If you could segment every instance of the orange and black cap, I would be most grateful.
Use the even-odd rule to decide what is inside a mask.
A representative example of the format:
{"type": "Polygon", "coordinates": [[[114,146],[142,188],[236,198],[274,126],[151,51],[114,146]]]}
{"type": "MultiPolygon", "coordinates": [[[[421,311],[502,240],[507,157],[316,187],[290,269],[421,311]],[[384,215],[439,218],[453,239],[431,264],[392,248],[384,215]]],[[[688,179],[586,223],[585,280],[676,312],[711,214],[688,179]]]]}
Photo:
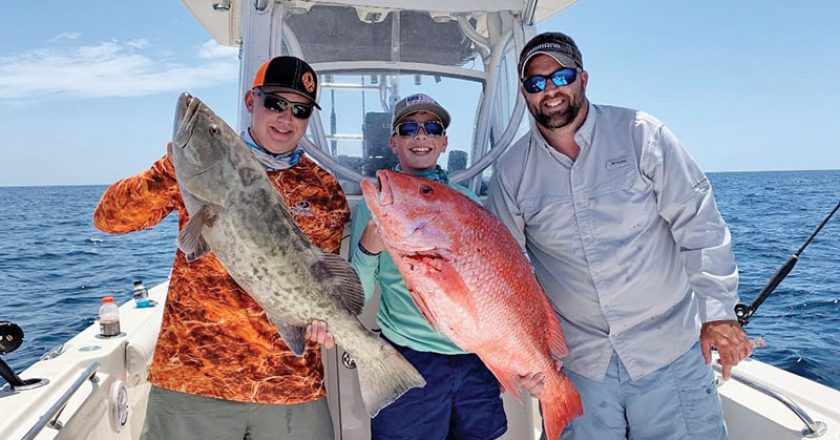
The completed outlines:
{"type": "Polygon", "coordinates": [[[321,109],[317,102],[318,88],[318,80],[317,75],[310,65],[299,58],[291,56],[279,56],[271,59],[262,64],[256,74],[251,89],[264,88],[271,88],[270,92],[277,91],[294,93],[309,99],[317,109],[321,109]]]}

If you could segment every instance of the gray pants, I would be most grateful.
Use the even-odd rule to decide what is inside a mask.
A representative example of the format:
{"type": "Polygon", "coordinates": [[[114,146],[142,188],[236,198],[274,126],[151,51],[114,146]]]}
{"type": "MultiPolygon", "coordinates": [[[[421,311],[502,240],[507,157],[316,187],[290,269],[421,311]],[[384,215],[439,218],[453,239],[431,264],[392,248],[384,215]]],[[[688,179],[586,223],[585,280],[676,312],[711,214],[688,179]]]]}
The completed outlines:
{"type": "Polygon", "coordinates": [[[334,432],[326,398],[301,404],[279,405],[235,402],[175,392],[152,386],[150,392],[145,421],[140,440],[189,440],[193,439],[216,440],[334,440],[334,432]]]}

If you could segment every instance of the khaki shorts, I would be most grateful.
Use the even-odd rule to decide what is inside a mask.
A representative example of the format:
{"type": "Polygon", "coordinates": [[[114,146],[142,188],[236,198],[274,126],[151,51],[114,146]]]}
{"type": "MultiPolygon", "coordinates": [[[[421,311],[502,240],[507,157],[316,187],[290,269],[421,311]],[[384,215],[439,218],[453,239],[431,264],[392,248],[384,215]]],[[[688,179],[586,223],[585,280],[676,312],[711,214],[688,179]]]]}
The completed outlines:
{"type": "Polygon", "coordinates": [[[279,405],[235,402],[170,391],[153,385],[150,391],[146,417],[140,439],[145,440],[189,440],[194,439],[211,440],[334,440],[334,432],[326,398],[301,404],[279,405]]]}
{"type": "Polygon", "coordinates": [[[637,380],[632,380],[617,355],[613,353],[605,378],[600,382],[569,371],[565,371],[580,393],[583,405],[583,415],[572,420],[561,436],[562,440],[583,440],[666,439],[727,440],[727,431],[722,414],[720,401],[711,366],[705,364],[698,341],[690,350],[667,365],[637,380]]]}

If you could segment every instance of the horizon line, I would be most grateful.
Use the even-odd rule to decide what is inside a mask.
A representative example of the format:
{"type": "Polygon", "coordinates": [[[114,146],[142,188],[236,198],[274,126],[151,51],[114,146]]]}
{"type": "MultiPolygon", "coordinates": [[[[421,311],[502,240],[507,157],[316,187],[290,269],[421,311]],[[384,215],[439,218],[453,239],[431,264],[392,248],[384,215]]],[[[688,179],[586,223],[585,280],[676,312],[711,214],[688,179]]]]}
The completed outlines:
{"type": "MultiPolygon", "coordinates": [[[[108,187],[117,182],[103,184],[99,183],[65,184],[7,184],[0,184],[0,189],[5,188],[39,188],[62,187],[87,187],[104,186],[108,187]]],[[[833,171],[840,171],[840,169],[834,168],[829,168],[825,169],[788,169],[766,170],[738,170],[716,171],[703,171],[707,174],[750,173],[790,172],[810,172],[833,171]]]]}

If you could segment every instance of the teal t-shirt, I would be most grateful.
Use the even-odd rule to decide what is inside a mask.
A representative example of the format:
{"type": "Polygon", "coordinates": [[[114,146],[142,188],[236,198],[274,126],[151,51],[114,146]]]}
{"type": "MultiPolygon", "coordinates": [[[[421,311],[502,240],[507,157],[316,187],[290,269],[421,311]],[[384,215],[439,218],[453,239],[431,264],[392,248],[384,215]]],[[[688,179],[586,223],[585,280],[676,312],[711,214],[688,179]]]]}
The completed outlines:
{"type": "MultiPolygon", "coordinates": [[[[414,304],[403,279],[387,251],[375,256],[367,255],[359,250],[359,240],[371,214],[363,198],[359,203],[354,213],[351,227],[352,231],[350,246],[350,262],[357,271],[364,289],[366,302],[370,301],[377,283],[381,289],[380,306],[377,315],[377,321],[384,336],[398,345],[408,347],[417,351],[447,354],[461,354],[465,353],[445,336],[433,329],[414,304]]],[[[439,168],[418,175],[438,181],[464,194],[477,203],[480,203],[478,197],[470,190],[460,185],[449,182],[444,171],[439,168]]]]}

